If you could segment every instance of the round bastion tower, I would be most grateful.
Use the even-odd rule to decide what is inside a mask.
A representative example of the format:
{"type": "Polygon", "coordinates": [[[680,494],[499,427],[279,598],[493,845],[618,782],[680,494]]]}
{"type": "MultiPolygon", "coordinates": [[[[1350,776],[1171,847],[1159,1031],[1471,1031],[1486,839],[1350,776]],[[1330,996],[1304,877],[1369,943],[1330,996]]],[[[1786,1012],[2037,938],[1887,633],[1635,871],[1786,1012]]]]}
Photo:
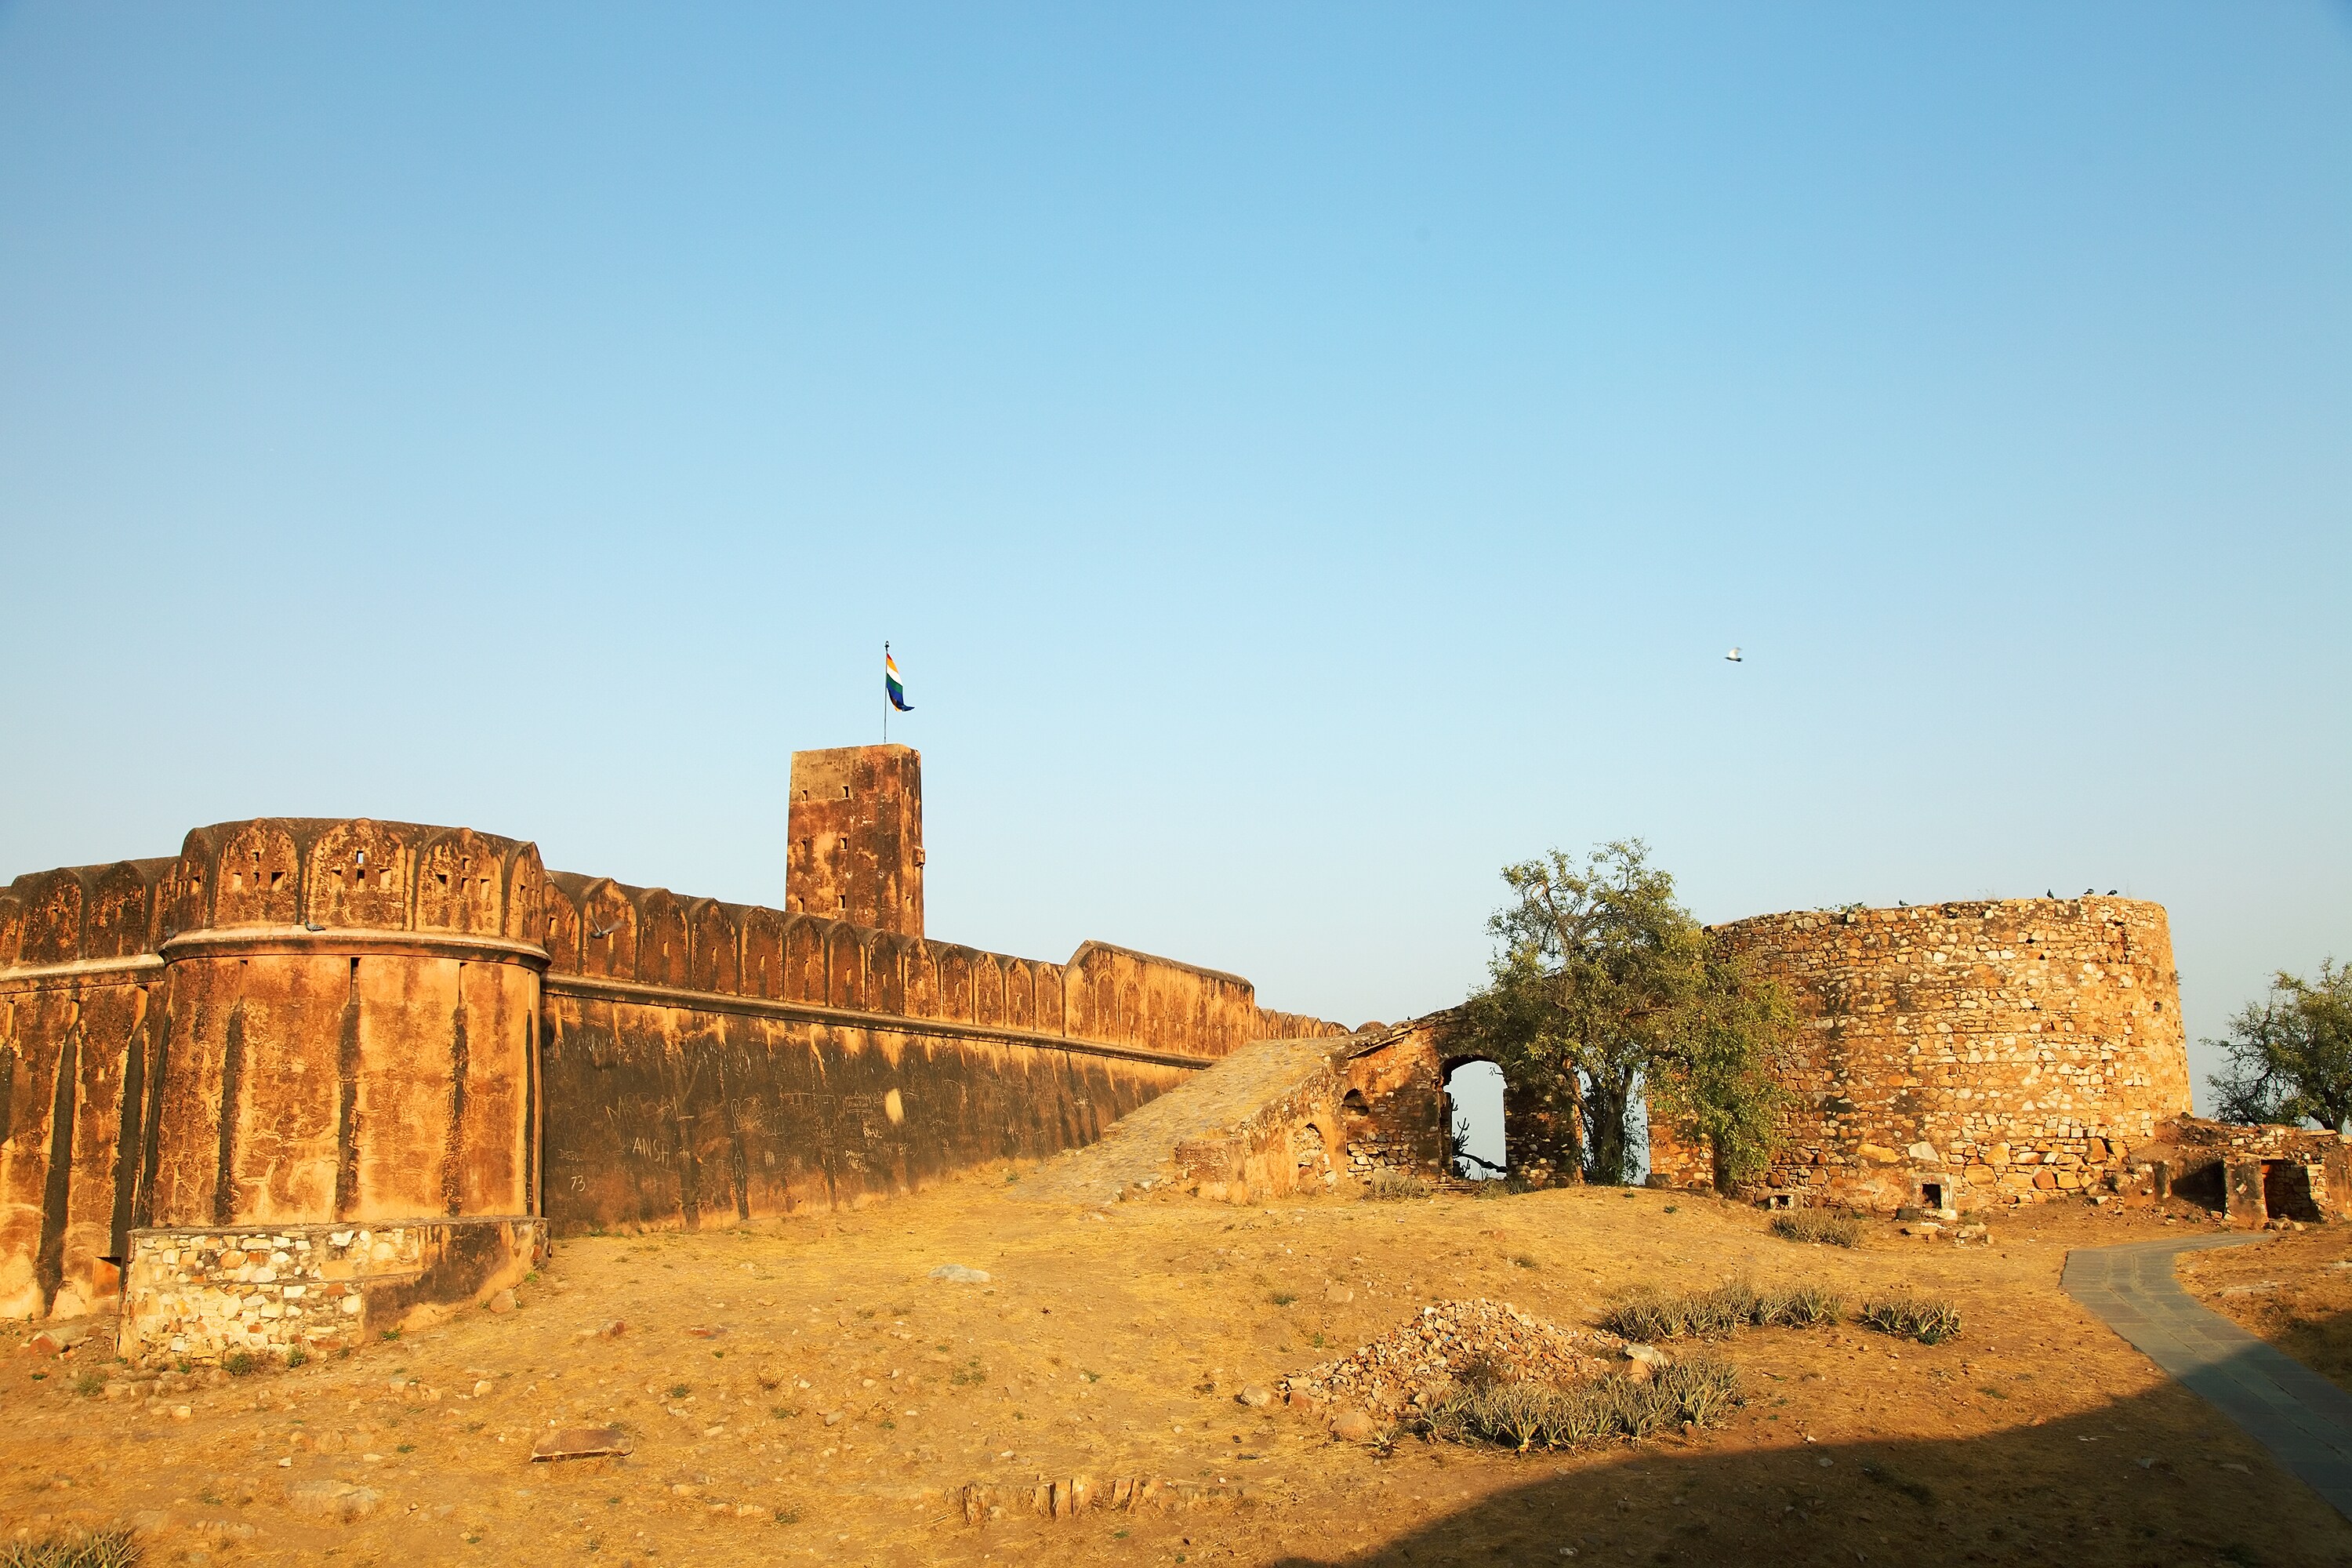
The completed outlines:
{"type": "MultiPolygon", "coordinates": [[[[2162,905],[2136,900],[2088,897],[1948,903],[1895,909],[1803,911],[1755,917],[1712,928],[1716,937],[1786,990],[1800,1022],[1780,1150],[1750,1194],[1778,1205],[1832,1202],[1884,1211],[1905,1205],[1944,1211],[2092,1189],[2191,1102],[2168,924],[2162,905]]],[[[1678,1185],[1712,1185],[1709,1155],[1653,1130],[1653,1173],[1678,1185]]]]}
{"type": "Polygon", "coordinates": [[[206,1360],[333,1344],[520,1280],[545,1246],[537,1188],[543,871],[534,845],[464,830],[379,821],[268,818],[194,830],[157,892],[159,974],[141,1072],[144,1102],[125,1118],[141,1141],[136,1178],[125,1184],[123,1354],[206,1360]]]}

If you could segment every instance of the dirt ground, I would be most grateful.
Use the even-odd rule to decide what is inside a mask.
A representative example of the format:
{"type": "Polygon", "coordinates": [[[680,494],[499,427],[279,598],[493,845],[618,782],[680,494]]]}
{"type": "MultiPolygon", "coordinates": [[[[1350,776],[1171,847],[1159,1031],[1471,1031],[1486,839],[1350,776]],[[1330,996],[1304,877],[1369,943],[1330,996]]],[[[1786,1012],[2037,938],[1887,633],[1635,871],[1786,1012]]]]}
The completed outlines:
{"type": "MultiPolygon", "coordinates": [[[[150,1563],[1616,1563],[2352,1564],[2352,1528],[2227,1423],[2073,1304],[2057,1287],[2066,1248],[2172,1233],[2151,1215],[2071,1204],[1995,1218],[1990,1246],[1909,1238],[1880,1225],[1855,1251],[1780,1241],[1758,1211],[1703,1198],[1610,1189],[1377,1203],[1328,1198],[1242,1209],[1177,1200],[1089,1212],[1031,1200],[1001,1171],[854,1213],[724,1230],[567,1240],[513,1313],[481,1312],[341,1357],[152,1398],[133,1396],[96,1342],[62,1360],[0,1355],[0,1538],[129,1520],[144,1530],[150,1563]],[[1744,1331],[1720,1348],[1740,1368],[1749,1398],[1724,1428],[1568,1456],[1334,1441],[1322,1419],[1238,1404],[1237,1392],[1343,1353],[1438,1300],[1484,1296],[1577,1327],[1635,1286],[1703,1287],[1733,1278],[1827,1280],[1850,1300],[1900,1287],[1950,1297],[1966,1314],[1959,1338],[1928,1348],[1860,1329],[1744,1331]],[[1198,1482],[1187,1506],[967,1523],[959,1499],[969,1482],[1024,1497],[1035,1483],[1076,1477],[1198,1482]],[[536,1436],[585,1422],[619,1424],[635,1441],[627,1458],[529,1463],[536,1436]],[[362,1489],[351,1521],[305,1509],[339,1483],[362,1489]],[[987,1270],[985,1285],[930,1279],[943,1263],[987,1270]]],[[[2310,1284],[2226,1299],[2335,1313],[2347,1302],[2340,1226],[2199,1259],[2199,1279],[2280,1278],[2308,1251],[2310,1284]]]]}
{"type": "Polygon", "coordinates": [[[2221,1248],[2183,1258],[2175,1273],[2189,1293],[2352,1392],[2352,1233],[2337,1226],[2315,1226],[2252,1246],[2221,1248]]]}

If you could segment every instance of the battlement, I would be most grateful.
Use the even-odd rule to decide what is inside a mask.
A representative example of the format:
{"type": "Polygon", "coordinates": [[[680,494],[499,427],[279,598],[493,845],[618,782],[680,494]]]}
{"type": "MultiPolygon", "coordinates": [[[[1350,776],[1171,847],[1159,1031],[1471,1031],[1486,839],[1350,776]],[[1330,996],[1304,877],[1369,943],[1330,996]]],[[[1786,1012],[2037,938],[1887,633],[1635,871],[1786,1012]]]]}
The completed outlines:
{"type": "Polygon", "coordinates": [[[1260,1008],[1247,979],[1094,942],[1056,963],[930,941],[922,932],[919,755],[903,746],[799,753],[786,900],[833,908],[771,910],[544,869],[534,844],[461,828],[364,819],[259,818],[193,829],[176,857],[35,872],[0,890],[0,1317],[86,1311],[118,1296],[132,1234],[269,1226],[542,1219],[560,1229],[614,1224],[693,1225],[714,1209],[746,1218],[900,1193],[983,1160],[1034,1159],[1089,1142],[1127,1111],[1255,1037],[1339,1033],[1339,1026],[1260,1008]]]}

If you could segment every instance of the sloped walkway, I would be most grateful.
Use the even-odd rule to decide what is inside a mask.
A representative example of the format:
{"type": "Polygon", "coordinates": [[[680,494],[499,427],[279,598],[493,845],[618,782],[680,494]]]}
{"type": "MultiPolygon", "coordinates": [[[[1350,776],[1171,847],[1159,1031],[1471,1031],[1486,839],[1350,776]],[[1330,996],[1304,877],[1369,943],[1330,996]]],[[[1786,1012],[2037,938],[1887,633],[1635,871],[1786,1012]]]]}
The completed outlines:
{"type": "Polygon", "coordinates": [[[1030,1199],[1097,1204],[1114,1201],[1123,1189],[1153,1187],[1172,1175],[1178,1145],[1194,1140],[1217,1138],[1237,1129],[1262,1110],[1328,1068],[1334,1056],[1358,1043],[1355,1036],[1252,1042],[1119,1120],[1094,1144],[1063,1156],[1010,1194],[1030,1199]]]}
{"type": "Polygon", "coordinates": [[[2073,1251],[2061,1279],[2064,1289],[2177,1380],[2221,1410],[2345,1516],[2352,1520],[2352,1394],[2195,1300],[2179,1285],[2173,1261],[2181,1251],[2263,1241],[2263,1236],[2169,1239],[2073,1251]]]}

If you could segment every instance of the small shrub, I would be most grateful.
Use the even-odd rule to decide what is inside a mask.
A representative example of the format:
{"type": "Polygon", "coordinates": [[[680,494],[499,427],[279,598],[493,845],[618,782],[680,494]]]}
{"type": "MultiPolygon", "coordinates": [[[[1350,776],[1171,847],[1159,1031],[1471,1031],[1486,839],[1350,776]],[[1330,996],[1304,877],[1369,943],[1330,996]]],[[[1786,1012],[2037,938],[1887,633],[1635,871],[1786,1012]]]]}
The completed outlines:
{"type": "Polygon", "coordinates": [[[1838,1322],[1843,1303],[1836,1294],[1818,1284],[1810,1282],[1769,1289],[1759,1293],[1752,1321],[1759,1326],[1811,1327],[1838,1322]]]}
{"type": "Polygon", "coordinates": [[[239,1350],[229,1352],[223,1360],[222,1368],[232,1377],[243,1377],[250,1374],[256,1368],[256,1358],[247,1351],[239,1350]]]}
{"type": "Polygon", "coordinates": [[[1271,1293],[1268,1299],[1272,1304],[1279,1308],[1294,1304],[1297,1298],[1295,1293],[1278,1290],[1271,1293]]]}
{"type": "Polygon", "coordinates": [[[987,1370],[978,1358],[971,1358],[963,1367],[958,1369],[950,1374],[950,1383],[961,1386],[971,1386],[984,1384],[988,1377],[987,1370]]]}
{"type": "Polygon", "coordinates": [[[1665,1427],[1687,1422],[1701,1426],[1717,1425],[1741,1399],[1735,1371],[1726,1363],[1697,1357],[1665,1368],[1645,1384],[1613,1376],[1582,1387],[1563,1389],[1536,1383],[1477,1380],[1458,1384],[1433,1405],[1419,1425],[1427,1435],[1450,1441],[1491,1443],[1525,1452],[1535,1448],[1570,1449],[1620,1438],[1638,1440],[1665,1427]]]}
{"type": "Polygon", "coordinates": [[[1962,1315],[1949,1300],[1898,1295],[1866,1302],[1857,1320],[1874,1330],[1930,1345],[1959,1336],[1962,1315]]]}
{"type": "Polygon", "coordinates": [[[690,1394],[690,1385],[684,1383],[672,1384],[668,1391],[669,1397],[676,1399],[683,1399],[690,1394]]]}
{"type": "Polygon", "coordinates": [[[1838,1321],[1843,1305],[1841,1299],[1822,1287],[1808,1283],[1761,1289],[1741,1281],[1705,1291],[1673,1294],[1647,1290],[1615,1305],[1602,1317],[1601,1327],[1626,1339],[1646,1342],[1682,1337],[1719,1338],[1742,1325],[1808,1327],[1838,1321]]]}
{"type": "Polygon", "coordinates": [[[394,1328],[380,1331],[380,1340],[385,1342],[397,1342],[401,1337],[401,1330],[394,1328]]]}
{"type": "Polygon", "coordinates": [[[1769,1225],[1771,1233],[1785,1239],[1803,1243],[1818,1243],[1852,1248],[1860,1246],[1863,1226],[1855,1216],[1824,1210],[1800,1209],[1776,1213],[1769,1225]]]}
{"type": "Polygon", "coordinates": [[[299,1368],[307,1363],[309,1357],[307,1351],[299,1345],[288,1351],[285,1365],[289,1369],[299,1368]]]}
{"type": "Polygon", "coordinates": [[[74,1391],[77,1394],[87,1397],[95,1395],[102,1392],[105,1386],[105,1380],[101,1375],[92,1371],[84,1371],[75,1377],[73,1384],[74,1391]]]}
{"type": "Polygon", "coordinates": [[[1497,1198],[1507,1194],[1508,1189],[1503,1180],[1493,1178],[1476,1180],[1473,1189],[1473,1196],[1482,1199],[1497,1198]]]}
{"type": "Polygon", "coordinates": [[[130,1568],[141,1562],[143,1554],[129,1530],[118,1527],[87,1533],[79,1531],[40,1538],[12,1541],[0,1547],[0,1568],[130,1568]]]}
{"type": "Polygon", "coordinates": [[[1515,1267],[1529,1270],[1537,1270],[1541,1266],[1532,1257],[1526,1255],[1514,1255],[1510,1260],[1515,1267]]]}
{"type": "Polygon", "coordinates": [[[787,1420],[796,1418],[801,1413],[798,1406],[779,1405],[771,1407],[770,1415],[773,1419],[787,1420]]]}
{"type": "Polygon", "coordinates": [[[1364,1195],[1370,1201],[1403,1201],[1427,1196],[1431,1190],[1430,1184],[1418,1174],[1409,1172],[1388,1169],[1375,1171],[1368,1184],[1364,1195]]]}

